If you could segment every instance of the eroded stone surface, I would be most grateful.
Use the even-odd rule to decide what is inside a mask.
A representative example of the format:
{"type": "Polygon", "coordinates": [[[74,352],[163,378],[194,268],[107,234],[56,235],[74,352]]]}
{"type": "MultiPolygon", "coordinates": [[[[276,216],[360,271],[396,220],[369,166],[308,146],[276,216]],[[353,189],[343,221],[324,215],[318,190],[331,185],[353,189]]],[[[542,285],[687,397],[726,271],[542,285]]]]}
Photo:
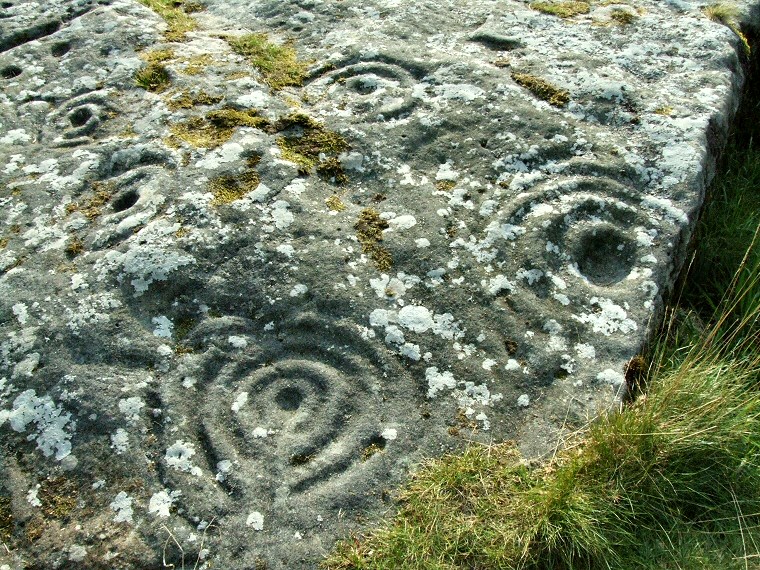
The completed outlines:
{"type": "Polygon", "coordinates": [[[335,539],[386,509],[387,494],[421,457],[456,448],[468,440],[517,439],[529,455],[552,448],[558,435],[623,397],[625,364],[639,350],[674,276],[742,84],[742,42],[731,29],[706,19],[698,2],[641,2],[593,7],[591,13],[563,21],[516,1],[444,2],[268,2],[210,1],[184,43],[167,43],[160,17],[133,0],[23,2],[4,2],[0,30],[0,179],[2,183],[0,382],[3,481],[0,493],[0,531],[12,551],[0,558],[14,569],[38,560],[54,566],[69,560],[93,568],[153,568],[166,560],[209,563],[218,568],[312,568],[335,539]],[[223,37],[268,32],[273,42],[290,38],[308,69],[305,85],[274,92],[223,37]],[[160,93],[145,92],[134,80],[151,56],[168,69],[172,86],[160,93]],[[568,93],[550,104],[528,89],[534,79],[568,93]],[[306,138],[331,142],[299,157],[288,153],[306,138]],[[615,10],[631,11],[633,23],[620,25],[615,10]]]}

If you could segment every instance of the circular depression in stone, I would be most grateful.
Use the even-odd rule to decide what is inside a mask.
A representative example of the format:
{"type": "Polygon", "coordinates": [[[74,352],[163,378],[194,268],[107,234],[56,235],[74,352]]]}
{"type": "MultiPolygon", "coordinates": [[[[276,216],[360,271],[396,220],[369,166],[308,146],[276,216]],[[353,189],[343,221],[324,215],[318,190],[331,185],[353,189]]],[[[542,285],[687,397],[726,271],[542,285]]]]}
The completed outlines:
{"type": "Polygon", "coordinates": [[[92,111],[87,107],[81,107],[73,110],[69,115],[69,120],[70,124],[74,127],[80,127],[86,124],[93,116],[92,111]]]}
{"type": "Polygon", "coordinates": [[[10,65],[5,67],[0,70],[0,76],[5,79],[12,79],[19,76],[22,72],[22,69],[18,66],[14,65],[10,65]]]}
{"type": "Polygon", "coordinates": [[[112,205],[114,212],[121,212],[127,210],[135,205],[139,199],[139,193],[135,190],[132,189],[125,192],[120,195],[114,200],[112,205]]]}
{"type": "Polygon", "coordinates": [[[611,226],[591,228],[581,233],[577,241],[575,255],[580,273],[593,283],[602,286],[608,286],[623,280],[629,275],[634,265],[636,248],[633,241],[616,228],[611,226]]]}
{"type": "Polygon", "coordinates": [[[51,46],[50,53],[55,57],[61,57],[70,51],[72,45],[68,42],[57,42],[51,46]]]}

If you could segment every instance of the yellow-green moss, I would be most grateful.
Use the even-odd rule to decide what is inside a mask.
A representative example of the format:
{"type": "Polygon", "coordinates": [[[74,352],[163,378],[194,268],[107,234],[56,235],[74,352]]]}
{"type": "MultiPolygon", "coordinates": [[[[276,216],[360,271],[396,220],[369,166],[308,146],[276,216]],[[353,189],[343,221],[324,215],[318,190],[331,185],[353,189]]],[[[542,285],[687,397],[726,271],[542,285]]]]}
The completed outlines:
{"type": "Polygon", "coordinates": [[[206,116],[207,120],[218,128],[224,129],[244,126],[261,129],[268,127],[270,123],[266,118],[260,116],[260,112],[255,109],[250,109],[243,111],[231,108],[227,108],[209,112],[206,116]]]}
{"type": "Polygon", "coordinates": [[[187,75],[198,75],[209,65],[214,61],[210,54],[200,54],[186,59],[186,65],[181,72],[187,75]]]}
{"type": "Polygon", "coordinates": [[[251,77],[251,74],[246,72],[240,71],[236,71],[238,72],[233,72],[225,74],[225,80],[229,81],[233,81],[239,79],[249,77],[251,77]]]}
{"type": "Polygon", "coordinates": [[[68,241],[64,249],[64,252],[69,259],[72,259],[76,257],[84,251],[84,244],[79,238],[75,237],[68,241]]]}
{"type": "Polygon", "coordinates": [[[40,486],[37,496],[41,504],[40,507],[42,512],[49,518],[63,519],[67,517],[77,504],[77,493],[76,486],[68,479],[62,477],[58,477],[43,481],[40,486]]]}
{"type": "Polygon", "coordinates": [[[556,87],[544,80],[526,73],[513,72],[511,76],[514,81],[527,89],[537,97],[557,107],[561,107],[567,104],[570,99],[568,91],[560,89],[556,87]]]}
{"type": "Polygon", "coordinates": [[[670,116],[673,112],[674,111],[673,107],[667,106],[661,106],[663,107],[659,107],[653,111],[656,114],[664,116],[670,116]]]}
{"type": "Polygon", "coordinates": [[[379,212],[373,208],[367,208],[362,210],[356,223],[354,226],[357,238],[362,246],[362,252],[368,254],[378,269],[382,271],[387,271],[393,266],[393,260],[389,251],[379,244],[383,239],[383,230],[388,228],[389,224],[385,219],[381,218],[379,212]]]}
{"type": "Polygon", "coordinates": [[[336,157],[331,157],[319,162],[316,169],[317,174],[326,179],[342,185],[348,182],[348,178],[340,161],[336,157]]]}
{"type": "Polygon", "coordinates": [[[365,448],[362,453],[361,461],[364,462],[370,459],[374,455],[383,451],[383,448],[377,444],[373,443],[365,448]]]}
{"type": "Polygon", "coordinates": [[[274,90],[279,90],[287,86],[301,86],[306,76],[306,64],[298,60],[296,51],[291,42],[281,45],[270,42],[266,34],[258,33],[235,37],[231,37],[227,40],[233,51],[248,58],[251,64],[259,71],[264,82],[274,90]]]}
{"type": "Polygon", "coordinates": [[[349,145],[343,137],[337,133],[325,129],[324,125],[302,113],[293,113],[281,119],[270,128],[270,132],[279,132],[298,127],[293,134],[280,137],[276,142],[282,152],[282,157],[296,164],[301,174],[308,175],[316,165],[321,175],[331,177],[340,183],[344,183],[347,179],[341,164],[337,159],[337,155],[349,149],[349,145]],[[326,159],[320,161],[320,155],[327,155],[326,159]]]}
{"type": "Polygon", "coordinates": [[[531,8],[540,12],[564,18],[572,17],[578,15],[590,13],[590,6],[588,2],[571,0],[569,1],[536,1],[529,4],[531,8]]]}
{"type": "Polygon", "coordinates": [[[239,175],[233,176],[222,176],[212,179],[209,183],[209,188],[214,197],[212,204],[217,206],[228,204],[243,197],[257,187],[260,181],[258,173],[251,169],[239,175]]]}
{"type": "Polygon", "coordinates": [[[68,214],[78,211],[84,215],[90,220],[94,220],[102,214],[102,208],[112,197],[115,191],[115,184],[108,182],[92,182],[91,187],[94,191],[94,195],[87,199],[80,202],[72,203],[67,204],[65,209],[68,214]]]}
{"type": "Polygon", "coordinates": [[[165,99],[166,104],[170,110],[175,111],[181,109],[189,109],[199,105],[212,105],[221,101],[223,97],[217,96],[212,96],[203,91],[196,94],[192,94],[188,91],[184,91],[180,93],[168,96],[165,99]]]}
{"type": "Polygon", "coordinates": [[[205,118],[199,117],[192,117],[188,120],[170,125],[171,136],[165,140],[165,144],[177,148],[182,140],[194,147],[209,148],[215,148],[229,141],[237,127],[242,126],[257,128],[263,128],[269,125],[268,121],[259,115],[258,111],[254,109],[243,111],[228,108],[209,112],[205,118]]]}
{"type": "Polygon", "coordinates": [[[144,61],[149,64],[159,64],[174,59],[175,55],[174,50],[169,48],[141,52],[138,56],[144,61]]]}
{"type": "Polygon", "coordinates": [[[630,11],[622,8],[613,8],[609,17],[618,24],[621,25],[629,25],[633,23],[638,17],[637,15],[630,11]]]}
{"type": "Polygon", "coordinates": [[[346,210],[346,206],[338,195],[332,195],[324,201],[328,208],[333,211],[341,212],[346,210]]]}
{"type": "Polygon", "coordinates": [[[15,522],[12,511],[10,498],[6,496],[0,496],[0,542],[8,544],[13,536],[15,528],[15,522]]]}
{"type": "Polygon", "coordinates": [[[162,65],[158,63],[151,63],[137,71],[135,75],[135,81],[136,85],[150,92],[159,93],[168,89],[171,84],[171,79],[168,70],[162,65]]]}
{"type": "Polygon", "coordinates": [[[197,22],[192,17],[188,15],[188,12],[199,11],[194,8],[201,7],[197,2],[186,2],[183,0],[137,0],[142,4],[151,9],[164,19],[168,26],[165,36],[168,41],[180,42],[185,40],[185,34],[198,28],[197,22]],[[183,9],[184,5],[189,8],[183,9]]]}

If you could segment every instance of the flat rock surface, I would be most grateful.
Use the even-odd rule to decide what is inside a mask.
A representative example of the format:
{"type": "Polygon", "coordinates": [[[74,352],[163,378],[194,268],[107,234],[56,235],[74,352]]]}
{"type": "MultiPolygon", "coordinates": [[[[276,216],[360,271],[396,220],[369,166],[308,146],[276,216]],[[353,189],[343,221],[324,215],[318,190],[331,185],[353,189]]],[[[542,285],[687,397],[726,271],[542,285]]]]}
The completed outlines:
{"type": "MultiPolygon", "coordinates": [[[[731,26],[712,21],[691,1],[592,2],[589,13],[562,19],[519,1],[206,0],[184,41],[167,41],[163,18],[134,0],[9,0],[0,7],[0,524],[1,568],[159,568],[163,562],[202,568],[313,568],[336,539],[363,528],[390,507],[391,492],[420,460],[473,442],[516,440],[529,457],[549,452],[563,431],[576,428],[626,395],[626,365],[648,338],[678,271],[705,191],[740,97],[746,59],[742,39],[731,26]],[[270,42],[293,49],[304,66],[303,84],[276,89],[249,59],[233,50],[234,38],[265,32],[270,42]],[[153,93],[138,85],[135,77],[151,63],[165,68],[170,85],[153,93]]],[[[742,18],[758,22],[756,2],[744,2],[742,18]]]]}

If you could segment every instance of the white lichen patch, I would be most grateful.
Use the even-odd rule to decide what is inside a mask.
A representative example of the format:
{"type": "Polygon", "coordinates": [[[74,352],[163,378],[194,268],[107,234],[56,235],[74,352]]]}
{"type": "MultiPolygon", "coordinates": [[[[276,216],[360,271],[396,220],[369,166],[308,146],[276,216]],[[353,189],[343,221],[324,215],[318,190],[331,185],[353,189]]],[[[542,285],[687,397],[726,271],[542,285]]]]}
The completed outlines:
{"type": "Polygon", "coordinates": [[[157,317],[153,317],[151,320],[155,327],[153,331],[153,335],[157,337],[164,338],[171,338],[173,334],[174,325],[170,319],[163,315],[157,317]]]}
{"type": "Polygon", "coordinates": [[[182,494],[180,490],[169,491],[165,489],[152,495],[149,501],[148,512],[155,515],[160,518],[168,518],[170,515],[172,506],[182,494]]]}
{"type": "Polygon", "coordinates": [[[245,405],[248,400],[248,392],[240,392],[237,396],[231,406],[231,410],[235,413],[239,412],[241,408],[245,405]]]}
{"type": "Polygon", "coordinates": [[[446,389],[453,390],[456,386],[456,381],[452,373],[448,371],[439,372],[438,367],[428,367],[425,374],[428,387],[427,394],[428,398],[434,398],[441,392],[446,389]]]}
{"type": "Polygon", "coordinates": [[[391,441],[396,440],[398,436],[398,432],[397,429],[393,428],[387,428],[381,432],[381,437],[387,441],[391,441]]]}
{"type": "Polygon", "coordinates": [[[230,335],[228,339],[229,344],[235,348],[242,349],[246,348],[248,345],[248,341],[244,336],[230,335]]]}
{"type": "Polygon", "coordinates": [[[192,463],[191,459],[196,453],[195,447],[190,443],[185,442],[181,440],[178,440],[167,449],[164,458],[168,466],[176,470],[189,473],[199,477],[202,473],[200,468],[192,463]]]}
{"type": "Polygon", "coordinates": [[[27,436],[28,440],[36,442],[38,448],[45,457],[55,456],[56,460],[60,461],[71,453],[71,438],[75,430],[76,422],[71,418],[71,414],[64,411],[60,404],[56,405],[49,395],[38,397],[34,389],[28,389],[17,396],[14,401],[12,409],[0,411],[0,427],[7,421],[14,431],[22,433],[29,429],[29,425],[33,423],[32,433],[27,436]]]}
{"type": "Polygon", "coordinates": [[[264,528],[264,518],[262,514],[257,511],[252,511],[248,516],[246,520],[246,526],[251,527],[255,531],[262,531],[264,528]]]}
{"type": "Polygon", "coordinates": [[[119,454],[123,453],[127,451],[129,447],[129,436],[127,432],[122,428],[118,428],[115,433],[110,436],[111,440],[111,447],[116,452],[114,453],[119,454]]]}
{"type": "Polygon", "coordinates": [[[112,293],[97,294],[89,295],[83,299],[79,299],[76,309],[65,308],[68,319],[67,326],[75,335],[79,335],[82,330],[92,326],[109,322],[111,318],[110,313],[122,306],[122,302],[112,293]]]}
{"type": "Polygon", "coordinates": [[[182,267],[196,263],[195,257],[168,248],[169,236],[173,235],[178,229],[174,224],[155,222],[139,232],[140,239],[131,243],[129,248],[125,251],[110,250],[100,259],[96,262],[95,267],[99,280],[103,280],[109,272],[118,271],[118,280],[128,279],[133,288],[135,298],[143,295],[151,284],[157,281],[166,281],[171,273],[182,267]]]}
{"type": "Polygon", "coordinates": [[[134,424],[139,421],[141,410],[145,406],[145,402],[140,397],[134,396],[125,399],[121,399],[118,403],[118,407],[120,411],[125,417],[128,423],[134,424]]]}
{"type": "Polygon", "coordinates": [[[120,491],[110,504],[110,508],[117,513],[112,520],[117,523],[125,522],[129,523],[133,523],[133,516],[134,512],[132,507],[133,499],[124,491],[120,491]]]}
{"type": "Polygon", "coordinates": [[[580,322],[590,324],[594,333],[598,333],[608,336],[614,333],[619,332],[623,334],[628,334],[638,329],[637,325],[632,319],[628,318],[626,310],[609,299],[604,298],[592,297],[590,300],[591,305],[600,308],[597,312],[591,312],[578,315],[572,315],[574,319],[580,322]]]}

